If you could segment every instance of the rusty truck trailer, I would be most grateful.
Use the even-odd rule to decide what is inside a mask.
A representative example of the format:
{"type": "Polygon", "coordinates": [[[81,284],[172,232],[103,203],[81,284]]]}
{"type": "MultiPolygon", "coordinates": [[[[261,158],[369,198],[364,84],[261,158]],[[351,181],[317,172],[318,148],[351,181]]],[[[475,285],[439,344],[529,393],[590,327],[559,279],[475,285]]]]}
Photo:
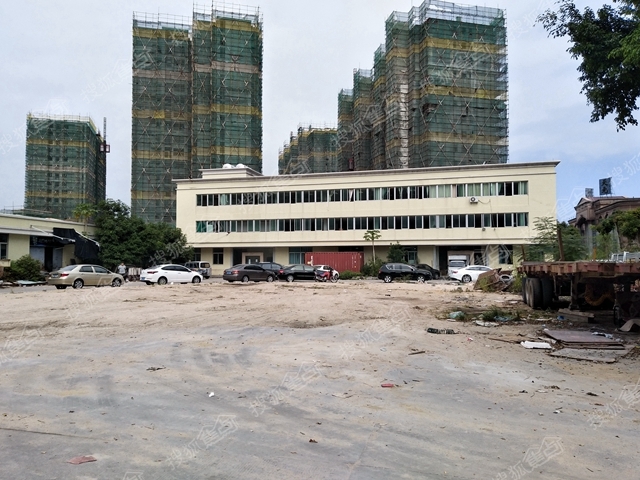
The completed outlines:
{"type": "Polygon", "coordinates": [[[616,323],[620,324],[623,320],[640,316],[640,294],[635,290],[636,283],[640,278],[640,262],[626,263],[614,262],[581,261],[573,262],[524,262],[517,270],[526,276],[523,279],[523,299],[531,308],[540,309],[549,308],[554,300],[561,296],[570,296],[571,300],[570,308],[574,310],[612,310],[616,323]]]}

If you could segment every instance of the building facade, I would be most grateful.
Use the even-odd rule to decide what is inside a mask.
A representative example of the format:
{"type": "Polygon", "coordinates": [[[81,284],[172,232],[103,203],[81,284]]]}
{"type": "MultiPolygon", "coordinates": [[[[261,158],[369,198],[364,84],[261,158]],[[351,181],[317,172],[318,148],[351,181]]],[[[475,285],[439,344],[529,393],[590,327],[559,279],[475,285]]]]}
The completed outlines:
{"type": "Polygon", "coordinates": [[[269,178],[247,168],[204,170],[200,179],[177,180],[177,225],[186,235],[189,243],[198,250],[201,260],[212,262],[214,275],[235,264],[258,260],[289,264],[303,261],[305,252],[328,252],[351,251],[364,252],[366,262],[372,258],[372,246],[362,238],[366,230],[379,230],[382,234],[375,247],[377,257],[385,259],[391,243],[399,242],[408,252],[408,262],[428,263],[437,268],[446,269],[448,254],[466,254],[472,263],[510,268],[522,245],[526,245],[535,236],[534,219],[556,215],[556,162],[541,163],[427,168],[415,169],[276,176],[269,178]]]}
{"type": "Polygon", "coordinates": [[[337,143],[337,130],[333,128],[320,128],[309,126],[309,128],[300,127],[296,137],[291,133],[290,142],[279,152],[278,167],[279,175],[338,172],[337,143]]]}
{"type": "MultiPolygon", "coordinates": [[[[575,219],[568,222],[579,229],[585,241],[585,245],[589,253],[593,252],[597,242],[596,238],[598,234],[595,227],[616,213],[640,209],[640,199],[621,196],[611,196],[607,197],[585,197],[581,199],[575,207],[576,215],[575,219]]],[[[613,239],[615,249],[620,251],[621,245],[621,239],[623,244],[628,243],[628,239],[624,238],[620,239],[617,230],[613,230],[613,239]]]]}
{"type": "Polygon", "coordinates": [[[175,178],[198,178],[202,169],[219,168],[226,164],[245,165],[257,171],[262,171],[262,19],[258,9],[221,10],[215,7],[203,11],[194,5],[193,19],[163,15],[136,13],[133,20],[133,95],[132,118],[132,181],[131,192],[132,214],[152,222],[175,223],[175,187],[171,181],[175,178]]]}
{"type": "Polygon", "coordinates": [[[96,253],[98,244],[76,232],[83,232],[87,235],[94,235],[95,227],[91,225],[84,226],[82,223],[52,219],[0,213],[0,268],[10,267],[12,262],[27,254],[42,264],[44,270],[51,271],[73,263],[81,263],[84,259],[77,255],[82,250],[78,248],[82,242],[87,242],[96,253]]]}
{"type": "Polygon", "coordinates": [[[95,204],[106,199],[106,155],[108,149],[103,137],[89,117],[82,117],[28,114],[27,119],[26,148],[25,196],[24,212],[29,215],[66,219],[71,219],[75,208],[82,204],[95,204]]]}
{"type": "Polygon", "coordinates": [[[386,42],[375,51],[373,70],[354,69],[353,89],[342,90],[338,97],[338,157],[341,171],[416,168],[437,166],[476,165],[506,163],[508,159],[508,83],[506,18],[503,10],[485,7],[469,7],[439,0],[426,0],[418,7],[412,8],[408,13],[394,12],[386,21],[386,42]]]}

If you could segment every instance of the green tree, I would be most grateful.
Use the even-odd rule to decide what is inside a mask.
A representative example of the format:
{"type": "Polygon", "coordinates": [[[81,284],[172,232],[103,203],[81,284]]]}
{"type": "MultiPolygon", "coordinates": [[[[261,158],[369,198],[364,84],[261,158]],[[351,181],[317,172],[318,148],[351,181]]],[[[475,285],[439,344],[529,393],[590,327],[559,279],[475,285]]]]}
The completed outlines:
{"type": "Polygon", "coordinates": [[[573,261],[585,259],[587,255],[585,244],[579,229],[564,222],[560,223],[551,217],[541,217],[534,220],[534,227],[538,234],[530,242],[528,260],[539,261],[546,261],[548,260],[559,261],[561,257],[558,237],[558,233],[561,233],[565,261],[573,261]]]}
{"type": "Polygon", "coordinates": [[[388,251],[387,259],[389,262],[396,263],[405,262],[405,248],[397,242],[394,244],[390,244],[389,253],[388,251]]]}
{"type": "Polygon", "coordinates": [[[595,122],[605,118],[608,114],[614,114],[618,130],[624,130],[627,125],[638,125],[633,113],[637,108],[636,101],[640,95],[640,2],[636,0],[614,0],[618,5],[618,9],[606,4],[596,12],[587,6],[582,14],[572,0],[558,0],[558,11],[548,10],[537,18],[552,38],[568,37],[571,44],[568,50],[572,57],[581,61],[578,69],[583,86],[582,91],[593,108],[591,121],[595,122]]]}
{"type": "Polygon", "coordinates": [[[95,217],[96,231],[96,238],[101,247],[100,256],[102,263],[108,268],[113,269],[122,262],[126,264],[146,267],[152,264],[187,261],[193,258],[194,253],[192,248],[187,246],[186,236],[179,229],[163,223],[146,223],[140,218],[132,217],[128,206],[122,202],[109,199],[99,203],[95,217]]]}
{"type": "Polygon", "coordinates": [[[82,233],[86,236],[87,226],[88,222],[90,218],[94,216],[97,210],[96,205],[92,204],[88,204],[84,203],[86,204],[81,204],[76,207],[73,212],[73,217],[80,221],[82,221],[84,225],[84,229],[82,233]]]}
{"type": "Polygon", "coordinates": [[[374,262],[376,258],[375,249],[375,241],[381,238],[381,232],[378,230],[367,230],[364,235],[363,237],[365,241],[369,241],[372,243],[373,257],[374,262]]]}
{"type": "Polygon", "coordinates": [[[603,233],[605,234],[598,233],[595,237],[594,241],[595,255],[595,259],[606,260],[610,258],[612,253],[617,252],[616,243],[613,237],[613,233],[603,233]]]}
{"type": "Polygon", "coordinates": [[[617,229],[618,234],[622,237],[621,241],[624,240],[624,249],[637,248],[640,243],[640,208],[632,210],[616,212],[612,215],[601,222],[595,227],[599,234],[604,235],[609,234],[617,229]]]}

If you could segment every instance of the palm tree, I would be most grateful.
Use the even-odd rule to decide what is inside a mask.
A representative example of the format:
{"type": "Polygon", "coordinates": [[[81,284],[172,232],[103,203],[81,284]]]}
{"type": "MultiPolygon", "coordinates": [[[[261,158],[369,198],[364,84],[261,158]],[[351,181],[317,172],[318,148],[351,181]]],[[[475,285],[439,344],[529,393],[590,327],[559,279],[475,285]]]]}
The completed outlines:
{"type": "Polygon", "coordinates": [[[364,237],[363,237],[365,241],[369,241],[372,243],[373,255],[373,259],[375,262],[376,257],[375,252],[375,240],[377,240],[381,238],[381,232],[378,230],[367,230],[364,235],[364,237]]]}
{"type": "Polygon", "coordinates": [[[82,220],[84,224],[84,228],[83,235],[87,235],[86,234],[88,219],[93,216],[96,212],[96,206],[92,204],[88,204],[84,203],[86,204],[81,204],[77,205],[73,212],[73,217],[79,220],[82,220]]]}

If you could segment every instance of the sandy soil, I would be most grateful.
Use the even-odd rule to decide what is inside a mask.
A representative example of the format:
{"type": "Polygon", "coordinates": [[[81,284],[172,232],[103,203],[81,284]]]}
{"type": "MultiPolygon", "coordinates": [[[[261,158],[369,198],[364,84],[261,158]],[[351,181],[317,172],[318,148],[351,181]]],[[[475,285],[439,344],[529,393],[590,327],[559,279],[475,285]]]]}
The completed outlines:
{"type": "Polygon", "coordinates": [[[161,287],[130,283],[120,288],[33,291],[24,288],[0,294],[0,397],[1,479],[301,478],[336,479],[405,478],[549,478],[566,479],[637,478],[638,433],[640,398],[638,359],[632,354],[613,365],[555,358],[493,337],[535,339],[550,317],[528,309],[517,295],[480,293],[441,284],[363,282],[307,283],[174,285],[161,287]],[[485,310],[494,307],[520,312],[526,322],[490,328],[445,319],[449,312],[461,309],[485,310]],[[91,455],[98,461],[74,466],[66,461],[81,455],[91,455]],[[454,335],[426,333],[428,327],[456,330],[454,335]]]}

